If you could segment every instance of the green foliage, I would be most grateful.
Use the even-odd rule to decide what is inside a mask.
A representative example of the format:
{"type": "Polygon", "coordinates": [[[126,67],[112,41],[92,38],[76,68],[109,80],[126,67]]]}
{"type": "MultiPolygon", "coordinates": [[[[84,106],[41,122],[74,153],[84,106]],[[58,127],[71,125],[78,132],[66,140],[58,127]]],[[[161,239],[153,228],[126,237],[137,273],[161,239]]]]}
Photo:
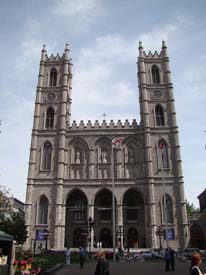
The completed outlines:
{"type": "Polygon", "coordinates": [[[10,194],[8,189],[4,186],[0,185],[0,220],[6,215],[10,213],[11,209],[10,200],[10,194]]]}
{"type": "Polygon", "coordinates": [[[190,203],[190,202],[186,200],[186,209],[188,217],[191,218],[194,212],[198,210],[199,209],[195,207],[193,203],[190,203]]]}
{"type": "Polygon", "coordinates": [[[17,243],[18,244],[23,244],[26,240],[27,237],[27,233],[24,218],[24,213],[20,211],[16,211],[12,210],[10,202],[10,197],[9,190],[6,189],[6,187],[0,185],[0,230],[4,231],[6,233],[10,234],[14,236],[17,243]]]}
{"type": "Polygon", "coordinates": [[[60,263],[65,263],[65,253],[57,252],[49,252],[48,250],[48,253],[37,255],[39,256],[35,256],[35,263],[37,263],[42,269],[43,270],[47,270],[47,269],[55,266],[60,263]]]}

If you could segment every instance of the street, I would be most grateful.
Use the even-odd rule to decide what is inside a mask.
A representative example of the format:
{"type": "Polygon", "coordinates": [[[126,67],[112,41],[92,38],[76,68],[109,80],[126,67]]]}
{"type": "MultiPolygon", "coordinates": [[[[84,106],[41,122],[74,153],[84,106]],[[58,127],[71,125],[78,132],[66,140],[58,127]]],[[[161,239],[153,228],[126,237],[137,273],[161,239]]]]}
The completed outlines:
{"type": "MultiPolygon", "coordinates": [[[[149,262],[137,263],[114,263],[116,264],[110,263],[110,275],[151,275],[155,274],[162,275],[170,273],[176,275],[187,275],[189,274],[189,270],[190,264],[189,262],[186,263],[176,262],[175,269],[175,271],[165,271],[165,265],[163,261],[161,262],[151,262],[147,261],[149,262]]],[[[55,273],[55,275],[66,275],[70,274],[75,275],[94,275],[96,263],[86,263],[83,269],[80,269],[80,266],[77,264],[73,264],[69,266],[64,266],[62,269],[55,273]]],[[[206,265],[205,263],[201,265],[201,270],[203,274],[206,273],[206,265]]]]}

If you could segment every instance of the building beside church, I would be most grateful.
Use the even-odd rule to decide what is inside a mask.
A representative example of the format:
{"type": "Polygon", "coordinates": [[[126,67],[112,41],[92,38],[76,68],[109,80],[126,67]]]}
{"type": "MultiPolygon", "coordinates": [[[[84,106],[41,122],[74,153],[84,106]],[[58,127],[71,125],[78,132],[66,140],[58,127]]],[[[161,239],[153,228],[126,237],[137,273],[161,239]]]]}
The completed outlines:
{"type": "Polygon", "coordinates": [[[193,216],[189,217],[189,221],[190,237],[189,245],[192,247],[201,249],[205,249],[206,245],[206,188],[198,197],[200,209],[198,209],[192,213],[192,215],[193,216]]]}
{"type": "MultiPolygon", "coordinates": [[[[183,247],[187,246],[189,236],[185,202],[183,177],[181,165],[180,148],[172,84],[166,45],[163,40],[161,53],[145,53],[141,41],[139,45],[138,70],[140,117],[140,124],[134,119],[131,124],[128,120],[122,121],[84,122],[71,122],[72,82],[72,65],[67,44],[63,56],[48,56],[44,45],[42,50],[36,95],[34,119],[31,142],[26,201],[26,221],[29,236],[27,243],[28,248],[36,238],[36,232],[47,232],[47,244],[49,248],[62,249],[67,245],[71,247],[86,246],[88,238],[84,230],[87,221],[90,217],[95,223],[91,231],[91,246],[95,248],[99,242],[105,249],[113,246],[112,228],[112,175],[114,171],[115,185],[114,191],[115,203],[116,229],[121,228],[123,232],[116,241],[127,247],[132,247],[136,244],[142,248],[147,247],[156,248],[160,247],[160,239],[155,233],[160,225],[163,230],[167,223],[169,243],[170,247],[183,247]],[[114,149],[114,170],[112,168],[112,138],[123,139],[121,145],[114,149]],[[159,154],[160,135],[161,139],[162,155],[159,154]],[[162,180],[164,176],[164,187],[162,180]]],[[[161,241],[165,247],[164,235],[161,241]]]]}

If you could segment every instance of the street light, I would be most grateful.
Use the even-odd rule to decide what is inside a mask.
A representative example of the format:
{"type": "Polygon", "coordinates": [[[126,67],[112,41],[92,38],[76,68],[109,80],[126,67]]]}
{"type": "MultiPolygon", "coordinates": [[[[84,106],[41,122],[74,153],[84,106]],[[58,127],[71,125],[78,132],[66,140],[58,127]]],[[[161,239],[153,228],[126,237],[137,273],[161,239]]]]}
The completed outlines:
{"type": "Polygon", "coordinates": [[[161,226],[158,226],[157,230],[156,231],[156,235],[159,236],[160,250],[162,249],[161,236],[164,235],[164,231],[161,226]]]}
{"type": "Polygon", "coordinates": [[[121,241],[122,237],[124,234],[123,225],[118,225],[117,228],[116,232],[117,236],[118,243],[120,244],[120,248],[122,248],[122,244],[121,241]]]}
{"type": "Polygon", "coordinates": [[[45,251],[49,250],[48,249],[48,236],[51,235],[50,231],[48,229],[44,229],[44,232],[45,233],[41,234],[45,236],[45,243],[46,241],[45,246],[45,251]]]}
{"type": "Polygon", "coordinates": [[[86,233],[88,237],[89,249],[89,261],[91,261],[91,233],[94,227],[94,223],[95,224],[93,220],[92,221],[92,217],[90,216],[87,221],[86,224],[85,233],[86,233]]]}

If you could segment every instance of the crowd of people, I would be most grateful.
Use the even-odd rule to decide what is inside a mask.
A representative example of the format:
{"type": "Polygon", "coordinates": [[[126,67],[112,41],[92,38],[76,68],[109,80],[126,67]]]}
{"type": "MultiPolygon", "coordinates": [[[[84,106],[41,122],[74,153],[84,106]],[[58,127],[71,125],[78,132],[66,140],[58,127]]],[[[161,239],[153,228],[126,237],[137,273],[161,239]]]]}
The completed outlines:
{"type": "MultiPolygon", "coordinates": [[[[94,275],[108,275],[110,274],[109,269],[109,264],[108,260],[106,256],[106,252],[102,250],[99,250],[96,254],[95,259],[96,257],[97,261],[94,275]]],[[[191,264],[189,272],[189,275],[206,275],[206,273],[204,274],[201,272],[200,267],[202,260],[200,253],[194,253],[192,256],[191,260],[191,264]]],[[[164,254],[165,266],[165,270],[168,271],[175,271],[175,253],[174,249],[170,248],[166,248],[164,254]]],[[[84,248],[80,246],[79,251],[79,258],[80,268],[83,269],[85,260],[85,257],[86,253],[84,248]]],[[[71,256],[71,251],[69,247],[68,247],[66,251],[66,264],[70,266],[71,260],[70,262],[71,256]]],[[[123,249],[119,248],[117,255],[119,257],[123,257],[124,253],[123,249]]],[[[143,253],[140,252],[140,258],[143,258],[143,253]]]]}

